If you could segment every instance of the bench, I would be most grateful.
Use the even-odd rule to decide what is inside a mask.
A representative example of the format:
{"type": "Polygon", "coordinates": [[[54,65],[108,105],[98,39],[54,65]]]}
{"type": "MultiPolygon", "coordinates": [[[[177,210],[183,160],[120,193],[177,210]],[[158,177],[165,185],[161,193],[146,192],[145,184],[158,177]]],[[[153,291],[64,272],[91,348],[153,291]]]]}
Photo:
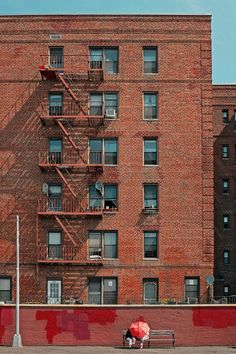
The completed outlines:
{"type": "MultiPolygon", "coordinates": [[[[175,346],[175,334],[174,330],[150,330],[149,337],[149,339],[144,340],[144,343],[147,342],[148,346],[149,349],[151,345],[151,343],[156,342],[171,344],[174,348],[175,346]]],[[[125,347],[125,343],[126,341],[125,337],[127,330],[123,330],[122,332],[123,342],[123,347],[125,347]]]]}

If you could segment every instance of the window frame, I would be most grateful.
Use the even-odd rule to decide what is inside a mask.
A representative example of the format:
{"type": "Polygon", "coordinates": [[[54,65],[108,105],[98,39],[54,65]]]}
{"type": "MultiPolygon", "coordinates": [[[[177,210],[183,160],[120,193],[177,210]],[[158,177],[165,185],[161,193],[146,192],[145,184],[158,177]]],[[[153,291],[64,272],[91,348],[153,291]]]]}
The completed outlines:
{"type": "Polygon", "coordinates": [[[228,123],[229,125],[229,109],[222,109],[222,123],[227,125],[228,123]],[[223,115],[226,113],[226,116],[223,115]]]}
{"type": "Polygon", "coordinates": [[[158,212],[159,206],[159,184],[157,183],[144,183],[143,186],[143,211],[146,212],[158,212]],[[145,197],[145,187],[148,186],[156,186],[156,207],[153,207],[155,208],[145,206],[145,199],[148,199],[146,198],[145,197]]]}
{"type": "Polygon", "coordinates": [[[47,245],[48,249],[47,258],[50,259],[63,259],[62,249],[63,239],[63,235],[62,230],[50,229],[52,230],[48,230],[47,237],[47,245]],[[49,237],[51,233],[56,233],[60,234],[60,244],[53,244],[49,243],[50,237],[49,237]],[[50,247],[55,247],[55,251],[52,251],[53,254],[53,252],[57,255],[54,257],[50,257],[51,250],[50,252],[50,247]]]}
{"type": "MultiPolygon", "coordinates": [[[[195,303],[194,300],[190,301],[185,299],[197,299],[197,303],[199,302],[200,294],[200,277],[198,276],[185,276],[184,279],[184,296],[185,302],[190,303],[195,303]],[[197,280],[197,296],[193,297],[187,296],[187,292],[186,287],[187,286],[186,281],[189,280],[197,280]]],[[[191,292],[193,293],[193,289],[191,292]]],[[[190,290],[187,291],[190,292],[190,290]]],[[[194,284],[193,285],[194,287],[194,284]]]]}
{"type": "Polygon", "coordinates": [[[226,160],[229,159],[229,144],[222,144],[222,159],[226,160]],[[226,150],[228,151],[224,152],[224,148],[228,149],[226,150]],[[225,153],[227,153],[227,156],[224,156],[225,153]]]}
{"type": "MultiPolygon", "coordinates": [[[[99,208],[103,210],[105,212],[117,212],[119,208],[119,197],[118,184],[112,183],[110,184],[104,184],[104,188],[103,197],[101,194],[99,198],[96,198],[96,200],[100,200],[100,204],[99,208]],[[117,207],[115,208],[105,208],[105,197],[106,187],[110,187],[108,186],[116,186],[116,201],[117,207]]],[[[91,206],[90,189],[92,187],[94,187],[95,192],[96,191],[95,184],[89,184],[88,189],[88,201],[89,209],[90,209],[94,208],[91,206]]],[[[97,194],[98,196],[98,191],[97,194]]]]}
{"type": "Polygon", "coordinates": [[[224,249],[223,252],[223,265],[230,265],[230,250],[226,249],[224,249]],[[225,257],[225,255],[226,254],[229,256],[225,257]]]}
{"type": "Polygon", "coordinates": [[[222,215],[223,217],[223,221],[222,219],[223,223],[223,230],[229,230],[231,225],[230,226],[231,221],[230,218],[230,214],[226,213],[222,215]],[[225,218],[227,218],[227,222],[226,223],[225,218]]]}
{"type": "Polygon", "coordinates": [[[104,276],[106,277],[88,277],[88,304],[109,305],[116,304],[118,303],[118,277],[108,277],[104,276]],[[116,289],[115,300],[117,301],[110,303],[105,303],[104,300],[104,280],[110,280],[108,279],[117,281],[116,282],[116,289]],[[91,281],[95,279],[98,280],[100,280],[100,298],[101,300],[99,304],[98,303],[90,302],[89,300],[90,295],[89,286],[91,281]]]}
{"type": "MultiPolygon", "coordinates": [[[[143,100],[142,104],[143,110],[143,120],[148,121],[158,121],[158,108],[159,104],[158,103],[159,95],[157,91],[144,91],[142,96],[143,96],[142,100],[143,100]],[[145,115],[145,107],[149,107],[150,106],[145,106],[145,95],[151,95],[156,96],[156,117],[146,118],[145,115]]],[[[152,106],[150,107],[155,107],[153,106],[152,106]]]]}
{"type": "Polygon", "coordinates": [[[142,59],[143,57],[142,64],[142,71],[144,75],[156,75],[158,72],[158,46],[143,46],[142,53],[142,59]],[[156,67],[156,71],[152,72],[146,72],[145,69],[145,50],[155,50],[156,54],[156,62],[155,60],[156,67]]]}
{"type": "Polygon", "coordinates": [[[144,230],[143,233],[143,256],[144,260],[154,260],[159,259],[159,231],[155,230],[144,230]],[[145,254],[145,238],[146,234],[152,234],[150,233],[155,233],[156,243],[156,256],[154,257],[147,257],[145,254]]]}
{"type": "Polygon", "coordinates": [[[230,182],[229,178],[223,178],[222,181],[222,194],[225,195],[229,195],[230,189],[230,182]],[[224,184],[227,183],[227,187],[225,188],[224,184]]]}
{"type": "Polygon", "coordinates": [[[0,275],[0,281],[3,280],[9,280],[10,284],[10,290],[0,290],[0,297],[1,299],[2,292],[7,291],[9,294],[9,299],[7,300],[0,300],[1,301],[5,303],[13,301],[12,300],[12,276],[4,275],[0,275]]]}
{"type": "Polygon", "coordinates": [[[118,231],[116,230],[89,230],[88,233],[88,259],[98,259],[117,260],[118,258],[118,231]],[[107,233],[114,233],[116,236],[116,257],[105,257],[105,234],[107,233]],[[94,233],[100,234],[101,244],[101,256],[98,255],[97,257],[91,257],[90,252],[90,241],[89,243],[90,238],[90,234],[91,234],[94,233]]]}
{"type": "Polygon", "coordinates": [[[101,69],[103,69],[105,74],[108,75],[118,75],[119,73],[119,46],[89,46],[89,67],[90,71],[92,69],[90,65],[91,61],[91,50],[101,50],[102,52],[102,65],[101,69]],[[116,61],[117,72],[112,72],[106,71],[106,50],[117,50],[117,63],[116,61]]]}
{"type": "MultiPolygon", "coordinates": [[[[89,92],[89,102],[88,100],[89,108],[89,114],[93,116],[104,116],[106,120],[111,120],[111,121],[120,119],[119,118],[119,92],[117,91],[105,91],[99,92],[101,91],[95,91],[97,92],[91,91],[93,92],[89,92]],[[92,105],[91,104],[91,97],[92,95],[101,96],[102,100],[101,111],[100,109],[101,115],[97,114],[91,114],[91,109],[92,105]],[[106,107],[106,95],[116,95],[116,106],[114,106],[115,108],[106,107]],[[106,111],[106,110],[110,108],[115,110],[115,117],[111,117],[107,116],[106,111]]],[[[99,107],[101,106],[96,106],[99,107]]]]}
{"type": "Polygon", "coordinates": [[[223,287],[223,296],[226,296],[224,297],[230,296],[230,285],[226,284],[224,284],[223,287]],[[228,288],[228,292],[225,291],[226,288],[228,288]]]}
{"type": "Polygon", "coordinates": [[[64,59],[65,61],[64,54],[64,46],[49,46],[48,49],[48,65],[50,65],[54,68],[59,69],[64,69],[64,59]],[[60,65],[58,66],[54,66],[51,62],[51,49],[61,49],[62,51],[62,53],[61,58],[62,56],[61,67],[60,65]]]}
{"type": "Polygon", "coordinates": [[[52,278],[54,277],[47,277],[46,280],[46,304],[61,304],[63,303],[62,298],[63,300],[63,283],[62,278],[58,277],[52,278]],[[48,297],[49,287],[49,282],[51,281],[60,282],[60,297],[57,297],[60,299],[59,302],[48,302],[49,296],[48,297]]]}
{"type": "Polygon", "coordinates": [[[49,91],[48,94],[48,112],[49,116],[63,116],[64,97],[64,93],[61,91],[49,91]],[[51,97],[53,96],[57,96],[61,98],[61,107],[60,105],[56,106],[51,106],[51,97]],[[52,107],[57,107],[56,114],[51,114],[51,111],[52,107]]]}
{"type": "Polygon", "coordinates": [[[234,125],[234,131],[236,131],[236,110],[235,108],[234,113],[233,119],[234,125]]]}
{"type": "Polygon", "coordinates": [[[152,138],[151,136],[151,138],[147,137],[144,137],[143,140],[143,166],[154,167],[155,167],[159,165],[159,158],[158,154],[159,150],[159,139],[156,137],[152,138]],[[145,142],[148,141],[153,141],[155,140],[156,142],[156,163],[154,164],[149,164],[145,163],[145,142]]]}
{"type": "MultiPolygon", "coordinates": [[[[101,148],[102,146],[101,153],[101,158],[99,163],[97,164],[103,164],[106,166],[117,166],[118,164],[118,152],[119,148],[118,143],[118,138],[90,138],[88,141],[88,158],[89,164],[93,164],[95,162],[91,162],[92,159],[91,158],[90,153],[94,151],[91,151],[90,142],[90,141],[94,140],[101,141],[101,148]],[[105,142],[109,140],[112,140],[116,142],[116,164],[110,164],[106,163],[106,155],[105,146],[105,142]]],[[[101,151],[96,151],[97,153],[101,151]]]]}
{"type": "MultiPolygon", "coordinates": [[[[156,304],[158,303],[159,297],[159,279],[157,278],[143,278],[143,304],[147,305],[156,304]],[[156,288],[156,294],[155,299],[152,299],[151,302],[147,302],[145,301],[149,299],[147,299],[145,295],[145,285],[151,283],[155,284],[156,288]]],[[[149,300],[150,301],[150,298],[149,300]]]]}

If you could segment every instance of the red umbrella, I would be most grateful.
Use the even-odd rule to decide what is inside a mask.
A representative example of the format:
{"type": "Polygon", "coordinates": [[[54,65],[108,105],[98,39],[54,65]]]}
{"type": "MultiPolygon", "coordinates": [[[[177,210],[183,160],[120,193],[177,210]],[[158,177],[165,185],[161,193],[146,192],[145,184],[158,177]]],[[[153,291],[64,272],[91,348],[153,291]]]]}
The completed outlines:
{"type": "Polygon", "coordinates": [[[146,322],[140,321],[139,320],[132,323],[129,328],[130,331],[133,336],[138,338],[142,338],[146,335],[149,335],[150,328],[148,324],[146,322]]]}

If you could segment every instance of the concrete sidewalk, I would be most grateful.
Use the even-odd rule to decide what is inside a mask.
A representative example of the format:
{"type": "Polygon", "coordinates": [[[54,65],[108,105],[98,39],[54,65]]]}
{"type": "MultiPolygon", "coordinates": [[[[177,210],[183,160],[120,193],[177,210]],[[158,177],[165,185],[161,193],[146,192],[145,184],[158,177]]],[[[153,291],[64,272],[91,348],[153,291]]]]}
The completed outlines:
{"type": "Polygon", "coordinates": [[[24,347],[20,348],[4,347],[0,347],[0,354],[6,354],[10,353],[19,354],[123,354],[127,353],[140,354],[150,354],[154,353],[159,354],[236,354],[236,347],[188,347],[166,348],[160,348],[144,349],[136,351],[136,349],[127,349],[119,347],[94,347],[78,346],[74,347],[58,346],[52,346],[50,347],[46,346],[40,347],[24,347]]]}

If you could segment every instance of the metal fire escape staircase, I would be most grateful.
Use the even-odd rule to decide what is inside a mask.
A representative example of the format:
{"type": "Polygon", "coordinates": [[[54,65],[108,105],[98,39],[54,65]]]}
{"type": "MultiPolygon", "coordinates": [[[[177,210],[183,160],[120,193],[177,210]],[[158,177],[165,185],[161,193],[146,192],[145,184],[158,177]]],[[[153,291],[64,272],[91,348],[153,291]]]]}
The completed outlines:
{"type": "MultiPolygon", "coordinates": [[[[78,201],[78,198],[81,192],[78,188],[78,184],[72,175],[71,171],[75,168],[79,168],[86,165],[86,162],[82,156],[81,141],[77,142],[71,133],[74,127],[74,122],[76,122],[76,118],[87,117],[90,124],[89,116],[82,105],[86,103],[82,98],[82,91],[78,87],[78,81],[81,79],[81,75],[76,74],[66,73],[55,68],[48,68],[40,66],[40,71],[43,79],[55,79],[62,83],[65,89],[69,94],[78,109],[79,116],[77,112],[76,116],[70,112],[63,112],[63,115],[57,116],[45,117],[47,118],[59,127],[62,132],[67,139],[77,155],[78,160],[82,161],[82,164],[78,163],[74,167],[71,165],[65,162],[58,164],[51,165],[62,180],[76,201],[77,206],[74,215],[86,216],[86,211],[83,215],[83,209],[78,201]]],[[[69,213],[55,213],[54,217],[56,221],[72,243],[74,247],[77,247],[77,239],[81,245],[82,241],[69,219],[70,217],[69,213]]],[[[103,72],[102,70],[98,73],[93,74],[92,70],[88,70],[87,80],[89,80],[96,84],[103,79],[103,72]]],[[[87,171],[92,172],[97,171],[93,166],[87,171]]],[[[92,214],[99,215],[101,214],[98,212],[92,214]]],[[[44,119],[41,119],[41,120],[44,125],[44,119]]],[[[100,125],[104,121],[100,120],[100,125]]],[[[82,78],[85,79],[84,74],[82,78]]]]}

